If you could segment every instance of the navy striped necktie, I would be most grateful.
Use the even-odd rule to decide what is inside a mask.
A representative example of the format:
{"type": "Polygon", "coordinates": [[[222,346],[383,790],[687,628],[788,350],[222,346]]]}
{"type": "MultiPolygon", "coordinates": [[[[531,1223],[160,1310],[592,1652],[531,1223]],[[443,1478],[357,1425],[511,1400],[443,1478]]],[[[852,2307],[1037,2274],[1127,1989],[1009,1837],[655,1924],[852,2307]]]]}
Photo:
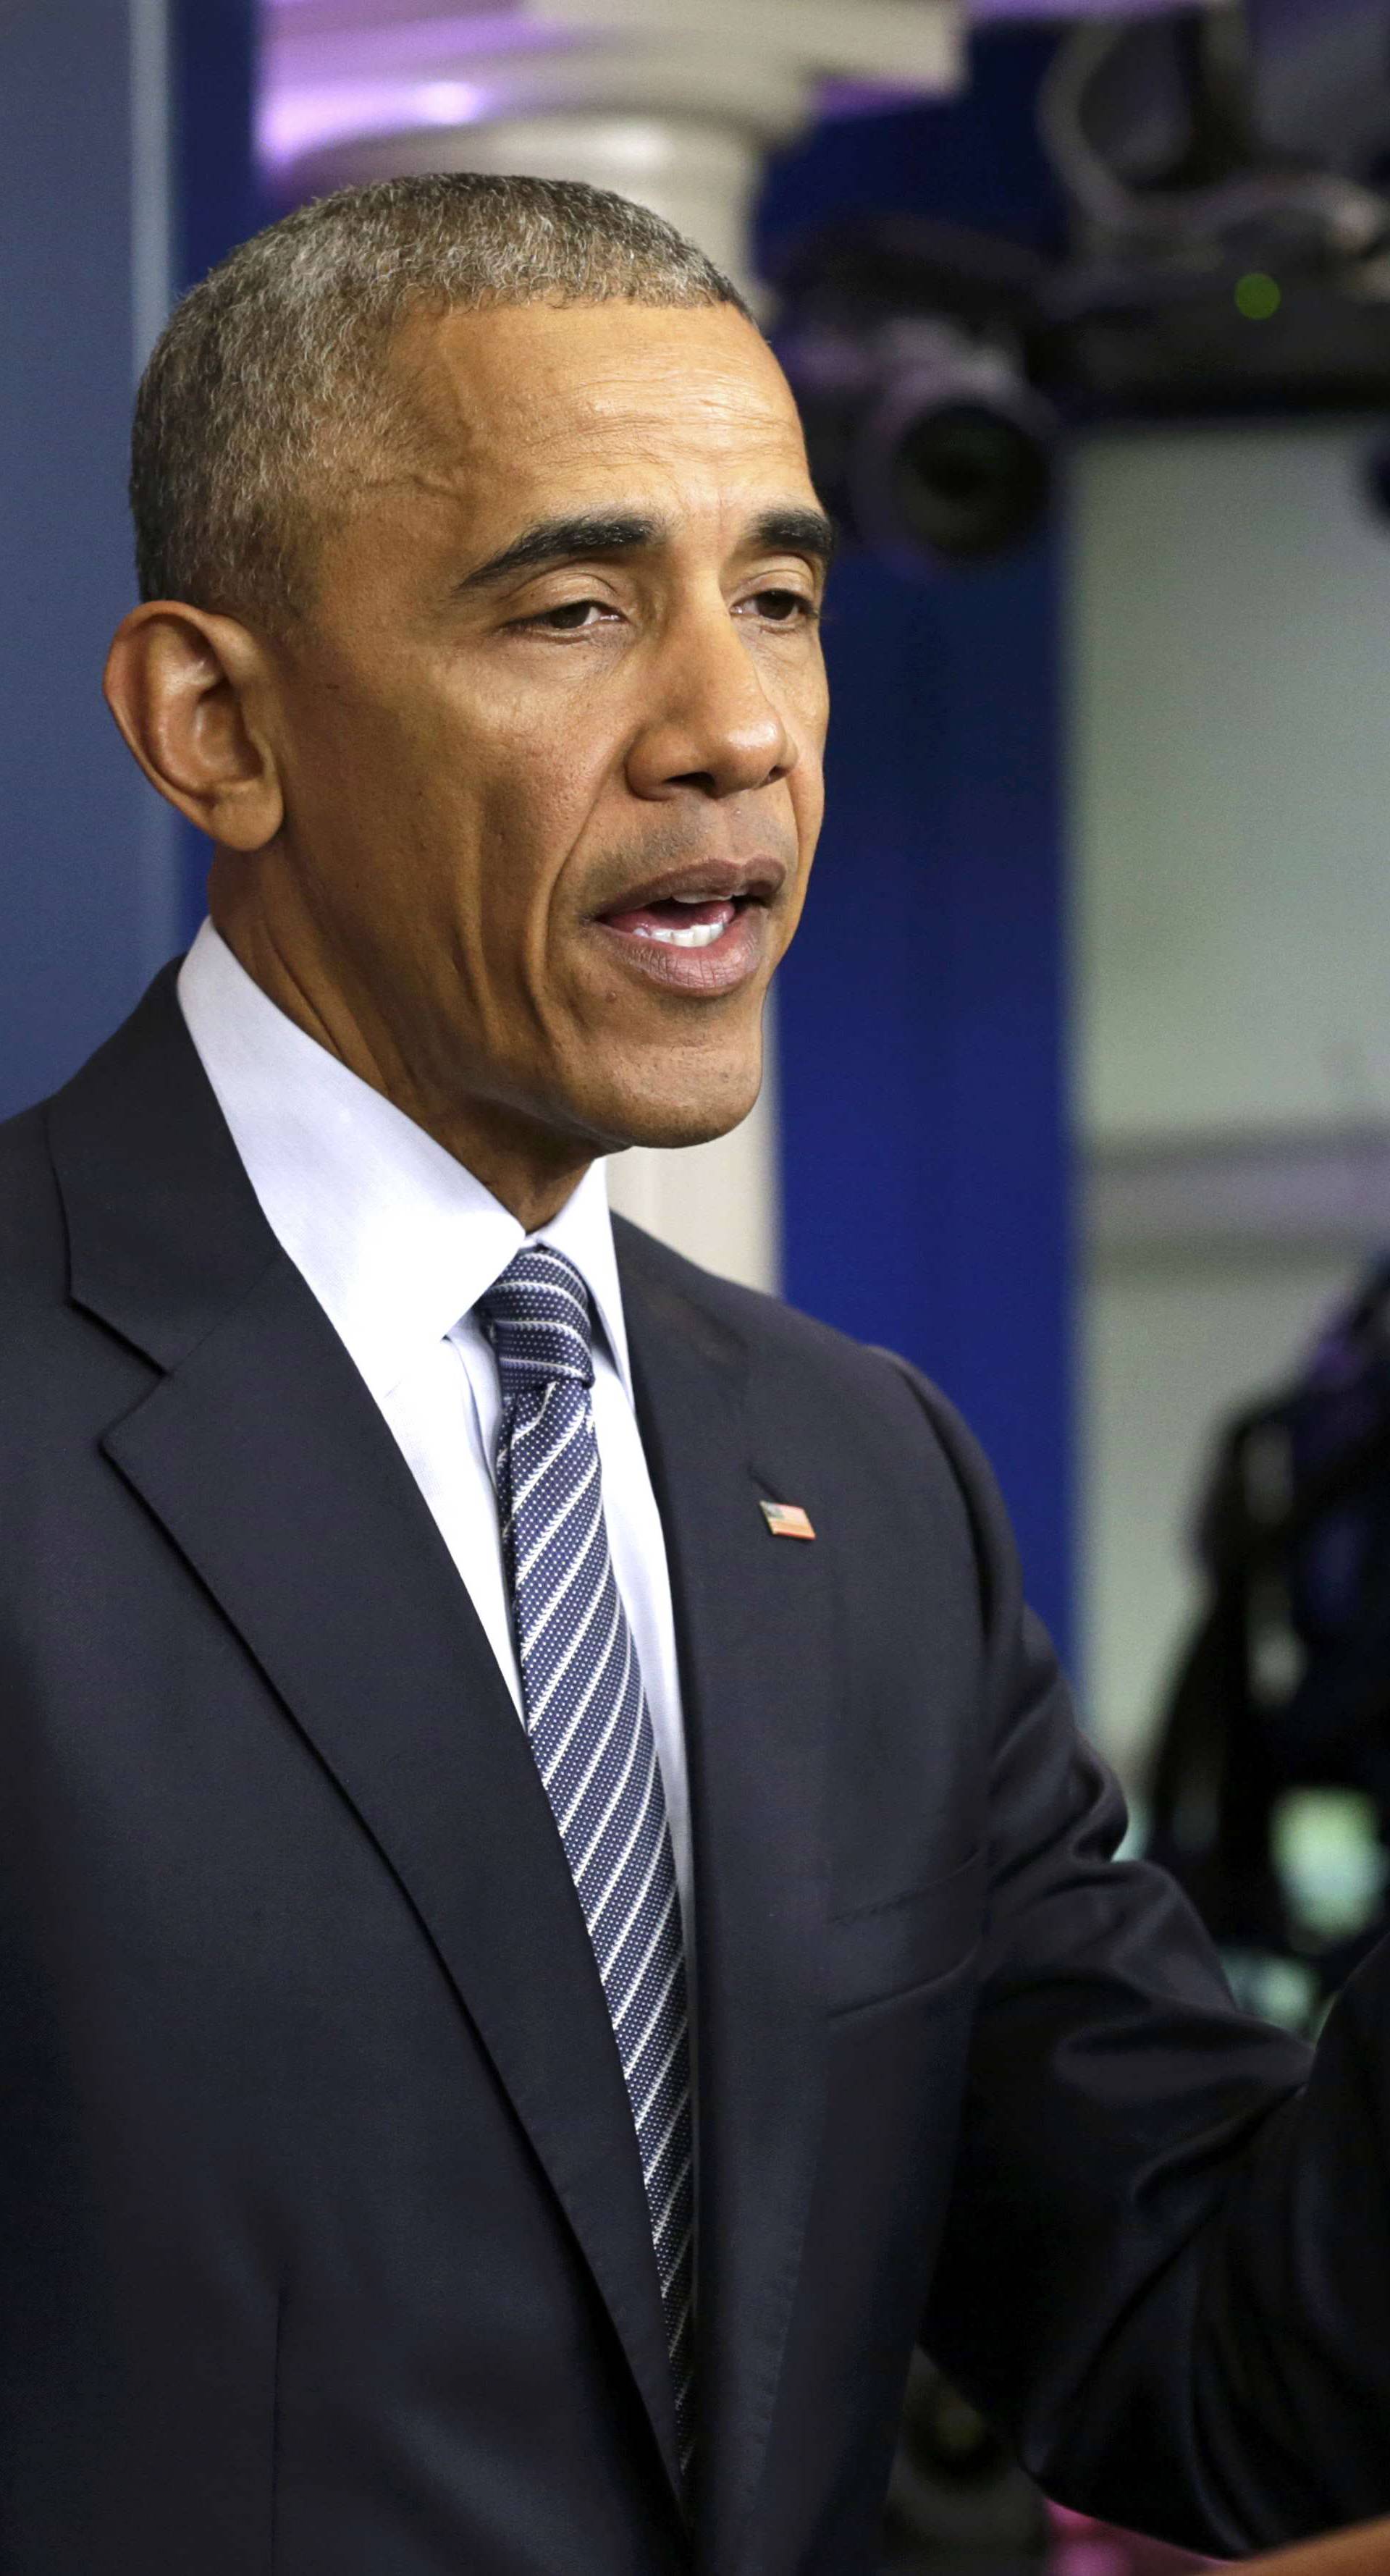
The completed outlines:
{"type": "Polygon", "coordinates": [[[683,1931],[662,1780],[640,1667],[610,1558],[592,1410],[592,1320],[588,1290],[576,1266],[551,1245],[526,1245],[475,1309],[498,1358],[502,1398],[497,1464],[498,1501],[528,1735],[579,1896],[605,1993],[637,2135],[672,2365],[682,2466],[690,2464],[693,2419],[693,2170],[690,2060],[683,1931]]]}

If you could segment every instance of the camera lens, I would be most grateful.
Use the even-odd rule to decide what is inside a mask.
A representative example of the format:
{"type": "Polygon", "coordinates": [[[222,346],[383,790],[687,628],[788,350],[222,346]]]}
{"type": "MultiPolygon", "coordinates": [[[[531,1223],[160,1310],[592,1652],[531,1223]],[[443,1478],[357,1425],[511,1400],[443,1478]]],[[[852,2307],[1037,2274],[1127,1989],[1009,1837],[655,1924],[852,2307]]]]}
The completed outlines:
{"type": "Polygon", "coordinates": [[[930,554],[959,562],[990,556],[1024,540],[1038,523],[1048,503],[1051,480],[1049,451],[1031,425],[977,401],[947,402],[905,425],[887,468],[894,513],[908,542],[930,554]]]}

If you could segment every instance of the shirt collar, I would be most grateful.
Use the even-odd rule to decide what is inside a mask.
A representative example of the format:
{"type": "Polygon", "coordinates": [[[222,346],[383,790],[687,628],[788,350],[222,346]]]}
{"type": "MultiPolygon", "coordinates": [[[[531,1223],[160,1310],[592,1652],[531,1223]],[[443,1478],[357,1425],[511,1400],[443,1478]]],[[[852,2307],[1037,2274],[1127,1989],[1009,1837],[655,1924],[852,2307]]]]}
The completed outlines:
{"type": "MultiPolygon", "coordinates": [[[[384,1401],[416,1359],[460,1322],[528,1239],[519,1221],[431,1136],[293,1023],[246,973],[209,921],[204,921],[179,973],[178,994],[186,1024],[268,1223],[328,1315],[376,1400],[384,1401]]],[[[583,1275],[618,1372],[632,1400],[630,1365],[604,1168],[594,1164],[556,1217],[533,1236],[563,1251],[583,1275]]]]}

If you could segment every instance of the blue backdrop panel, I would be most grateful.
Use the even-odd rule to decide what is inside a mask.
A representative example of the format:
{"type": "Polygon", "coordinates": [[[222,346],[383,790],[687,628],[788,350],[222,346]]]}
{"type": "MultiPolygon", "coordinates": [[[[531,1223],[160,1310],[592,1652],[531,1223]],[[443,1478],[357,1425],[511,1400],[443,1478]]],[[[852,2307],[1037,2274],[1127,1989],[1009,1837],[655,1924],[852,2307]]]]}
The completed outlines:
{"type": "Polygon", "coordinates": [[[156,958],[161,918],[168,919],[170,844],[156,806],[119,742],[98,693],[107,639],[133,595],[124,501],[125,447],[134,363],[131,59],[127,8],[118,0],[27,0],[0,15],[0,299],[5,357],[0,420],[0,556],[5,568],[5,615],[0,627],[0,1116],[20,1106],[66,1075],[130,1005],[156,958]]]}
{"type": "Polygon", "coordinates": [[[5,567],[7,613],[0,642],[0,1116],[60,1082],[130,1007],[150,974],[178,942],[186,907],[178,826],[129,761],[99,696],[108,637],[136,595],[124,488],[137,344],[176,286],[252,221],[250,107],[255,0],[14,0],[0,14],[0,288],[5,364],[0,420],[0,557],[5,567]],[[167,242],[169,275],[151,273],[167,242]]]}
{"type": "Polygon", "coordinates": [[[1061,1055],[1062,964],[1053,633],[1056,572],[1047,546],[987,576],[922,592],[860,562],[841,567],[827,645],[835,697],[827,822],[804,926],[782,982],[780,1022],[787,1294],[852,1333],[903,1350],[943,1383],[989,1449],[1016,1520],[1032,1595],[1055,1630],[1067,1631],[1070,1564],[1070,1232],[1061,1055]]]}
{"type": "Polygon", "coordinates": [[[172,0],[171,56],[175,189],[174,287],[180,294],[267,219],[252,149],[258,16],[257,0],[172,0]]]}
{"type": "MultiPolygon", "coordinates": [[[[1072,1318],[1071,1173],[1064,1077],[1064,887],[1058,631],[1059,541],[1055,529],[1024,553],[988,569],[912,582],[861,556],[845,559],[833,578],[826,642],[834,695],[827,824],[803,927],[781,979],[780,1033],[786,1290],[794,1302],[860,1336],[898,1347],[940,1380],[987,1445],[1015,1518],[1031,1595],[1064,1644],[1070,1627],[1072,1507],[1072,1318]]],[[[977,43],[972,88],[959,102],[829,126],[775,175],[764,212],[766,241],[833,213],[918,209],[1045,244],[1058,238],[1061,213],[1038,154],[1032,108],[1049,40],[1010,32],[977,43]]]]}

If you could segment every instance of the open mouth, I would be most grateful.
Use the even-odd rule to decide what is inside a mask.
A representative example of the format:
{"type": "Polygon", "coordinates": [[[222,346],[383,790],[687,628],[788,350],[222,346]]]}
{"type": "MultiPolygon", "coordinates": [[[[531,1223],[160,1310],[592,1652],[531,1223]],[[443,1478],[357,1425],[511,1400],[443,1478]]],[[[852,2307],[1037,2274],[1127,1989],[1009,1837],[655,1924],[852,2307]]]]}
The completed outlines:
{"type": "Polygon", "coordinates": [[[659,899],[633,910],[602,915],[607,928],[631,937],[659,942],[671,948],[690,950],[707,949],[721,939],[750,899],[746,897],[707,898],[694,895],[659,899]]]}
{"type": "Polygon", "coordinates": [[[708,1000],[734,991],[753,980],[771,959],[771,912],[786,876],[784,864],[770,858],[749,862],[689,863],[682,869],[627,890],[616,904],[592,917],[610,955],[621,956],[633,971],[668,991],[708,1000]]]}

